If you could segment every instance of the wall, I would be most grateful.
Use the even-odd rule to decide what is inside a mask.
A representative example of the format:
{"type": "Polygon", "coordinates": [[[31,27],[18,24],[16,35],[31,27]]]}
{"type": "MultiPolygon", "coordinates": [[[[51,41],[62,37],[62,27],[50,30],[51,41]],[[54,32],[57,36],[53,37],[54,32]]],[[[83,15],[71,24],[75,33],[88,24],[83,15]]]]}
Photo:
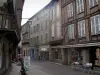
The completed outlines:
{"type": "Polygon", "coordinates": [[[65,35],[64,39],[64,43],[62,44],[71,44],[84,43],[91,42],[95,42],[99,41],[99,37],[100,37],[99,35],[93,36],[91,34],[91,26],[90,17],[94,16],[95,15],[100,14],[99,12],[100,8],[99,9],[100,4],[98,1],[98,5],[93,6],[95,7],[90,8],[89,4],[89,0],[85,0],[83,1],[84,3],[84,8],[83,12],[82,12],[78,14],[77,11],[76,4],[76,0],[67,0],[63,1],[65,0],[60,0],[61,2],[61,17],[62,21],[61,19],[62,27],[62,33],[64,37],[65,35]],[[82,20],[85,20],[85,37],[83,37],[79,38],[78,33],[78,22],[82,20]],[[74,39],[72,40],[71,41],[68,37],[68,25],[71,25],[69,24],[74,24],[74,39]],[[69,18],[68,19],[68,15],[67,8],[68,4],[71,4],[69,3],[73,3],[73,16],[69,18]]]}

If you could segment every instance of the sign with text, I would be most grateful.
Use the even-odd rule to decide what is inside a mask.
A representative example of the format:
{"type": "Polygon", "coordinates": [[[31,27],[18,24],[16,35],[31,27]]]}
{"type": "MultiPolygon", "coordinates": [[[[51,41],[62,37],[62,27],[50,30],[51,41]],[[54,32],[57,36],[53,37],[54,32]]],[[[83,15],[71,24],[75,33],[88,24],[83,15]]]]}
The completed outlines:
{"type": "Polygon", "coordinates": [[[26,70],[28,70],[30,66],[30,56],[25,56],[24,59],[24,66],[26,70]]]}

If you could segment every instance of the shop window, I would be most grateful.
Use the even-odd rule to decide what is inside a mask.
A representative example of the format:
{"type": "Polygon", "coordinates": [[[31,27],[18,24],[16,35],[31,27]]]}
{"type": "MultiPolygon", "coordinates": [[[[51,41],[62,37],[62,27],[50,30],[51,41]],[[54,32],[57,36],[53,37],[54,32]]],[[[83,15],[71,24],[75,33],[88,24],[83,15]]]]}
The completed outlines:
{"type": "Polygon", "coordinates": [[[72,51],[71,54],[71,58],[72,62],[76,62],[78,58],[79,54],[77,51],[72,51]]]}
{"type": "Polygon", "coordinates": [[[100,48],[97,48],[96,51],[96,56],[95,65],[100,66],[100,48]]]}

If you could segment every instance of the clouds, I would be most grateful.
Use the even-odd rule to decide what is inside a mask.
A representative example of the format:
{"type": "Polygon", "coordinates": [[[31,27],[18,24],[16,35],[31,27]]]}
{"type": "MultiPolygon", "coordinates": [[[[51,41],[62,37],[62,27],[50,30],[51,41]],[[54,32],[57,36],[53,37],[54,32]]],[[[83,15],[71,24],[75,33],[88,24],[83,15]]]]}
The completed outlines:
{"type": "MultiPolygon", "coordinates": [[[[25,0],[23,11],[22,18],[29,18],[39,11],[40,10],[50,2],[52,0],[25,0]]],[[[22,26],[25,22],[29,19],[22,19],[22,26]]]]}

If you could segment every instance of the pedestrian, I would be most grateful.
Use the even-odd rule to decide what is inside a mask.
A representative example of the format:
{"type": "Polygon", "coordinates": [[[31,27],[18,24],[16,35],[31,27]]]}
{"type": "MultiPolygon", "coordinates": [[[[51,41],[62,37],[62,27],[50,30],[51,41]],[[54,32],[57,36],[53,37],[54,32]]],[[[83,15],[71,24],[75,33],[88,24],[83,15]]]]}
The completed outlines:
{"type": "Polygon", "coordinates": [[[26,72],[25,68],[24,67],[24,63],[23,59],[20,59],[21,66],[21,70],[20,71],[21,75],[27,75],[26,72]]]}

